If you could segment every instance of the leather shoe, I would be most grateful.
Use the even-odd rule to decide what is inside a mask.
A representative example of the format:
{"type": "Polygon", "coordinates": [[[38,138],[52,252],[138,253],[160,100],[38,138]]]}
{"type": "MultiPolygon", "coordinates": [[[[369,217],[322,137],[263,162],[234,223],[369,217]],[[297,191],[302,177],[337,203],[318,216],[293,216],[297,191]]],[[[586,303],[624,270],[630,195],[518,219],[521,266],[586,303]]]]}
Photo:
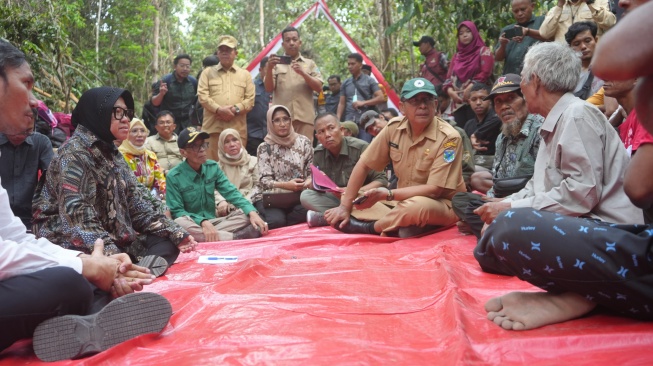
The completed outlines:
{"type": "Polygon", "coordinates": [[[247,225],[247,226],[233,233],[233,240],[237,240],[248,239],[257,238],[261,236],[260,232],[257,228],[250,224],[247,225]]]}
{"type": "Polygon", "coordinates": [[[376,221],[362,221],[358,220],[351,216],[349,222],[344,228],[340,228],[339,223],[335,225],[336,229],[342,232],[352,234],[365,234],[380,235],[374,229],[374,225],[376,221]]]}
{"type": "Polygon", "coordinates": [[[307,224],[309,228],[312,227],[318,227],[327,226],[329,225],[324,216],[324,214],[316,211],[308,210],[307,213],[307,224]]]}

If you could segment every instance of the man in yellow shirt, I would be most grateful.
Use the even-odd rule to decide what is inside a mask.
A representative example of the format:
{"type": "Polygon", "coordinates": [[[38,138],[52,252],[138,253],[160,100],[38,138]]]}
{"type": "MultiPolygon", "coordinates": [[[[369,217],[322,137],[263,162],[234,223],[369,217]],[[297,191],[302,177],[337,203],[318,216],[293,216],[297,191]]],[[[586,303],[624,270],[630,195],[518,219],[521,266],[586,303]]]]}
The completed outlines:
{"type": "Polygon", "coordinates": [[[219,37],[217,55],[220,61],[218,65],[206,68],[200,77],[198,88],[198,99],[204,109],[204,115],[202,131],[210,134],[208,154],[209,159],[218,161],[218,142],[220,133],[227,128],[237,129],[241,137],[243,146],[247,145],[247,133],[246,114],[253,108],[255,96],[255,89],[250,72],[234,64],[237,54],[237,41],[234,37],[226,35],[219,37]]]}

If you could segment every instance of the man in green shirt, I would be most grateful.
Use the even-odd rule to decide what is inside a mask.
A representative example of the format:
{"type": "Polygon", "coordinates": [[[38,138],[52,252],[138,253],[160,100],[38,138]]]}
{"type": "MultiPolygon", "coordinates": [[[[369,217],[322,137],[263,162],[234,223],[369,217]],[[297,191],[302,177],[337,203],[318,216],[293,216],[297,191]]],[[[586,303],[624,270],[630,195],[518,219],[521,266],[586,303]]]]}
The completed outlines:
{"type": "Polygon", "coordinates": [[[530,46],[545,39],[539,35],[539,30],[544,20],[544,16],[533,16],[535,2],[531,0],[511,0],[511,6],[512,12],[516,23],[504,27],[500,32],[500,36],[494,51],[496,62],[504,61],[502,74],[520,74],[524,58],[530,46]],[[519,34],[521,30],[521,35],[516,35],[512,33],[516,30],[519,34]]]}
{"type": "Polygon", "coordinates": [[[181,132],[178,138],[178,145],[185,161],[174,168],[168,173],[167,180],[166,202],[176,223],[183,227],[199,242],[209,242],[255,238],[268,232],[268,225],[261,218],[254,207],[227,178],[215,161],[207,159],[208,142],[204,141],[210,137],[208,133],[198,131],[192,127],[188,127],[181,132]],[[218,218],[216,214],[215,189],[229,202],[239,209],[226,216],[218,218]]]}
{"type": "MultiPolygon", "coordinates": [[[[344,191],[354,167],[369,144],[360,139],[343,135],[340,123],[335,115],[331,113],[326,113],[317,116],[314,123],[316,137],[320,143],[314,150],[314,164],[324,173],[339,187],[344,191]]],[[[308,218],[317,217],[316,213],[321,213],[340,204],[340,193],[335,193],[304,190],[300,197],[302,205],[309,211],[308,218]]],[[[385,173],[371,170],[367,175],[362,190],[367,190],[379,187],[386,187],[388,183],[385,173]]],[[[324,226],[329,225],[322,218],[319,223],[314,220],[308,220],[309,226],[324,226]]]]}

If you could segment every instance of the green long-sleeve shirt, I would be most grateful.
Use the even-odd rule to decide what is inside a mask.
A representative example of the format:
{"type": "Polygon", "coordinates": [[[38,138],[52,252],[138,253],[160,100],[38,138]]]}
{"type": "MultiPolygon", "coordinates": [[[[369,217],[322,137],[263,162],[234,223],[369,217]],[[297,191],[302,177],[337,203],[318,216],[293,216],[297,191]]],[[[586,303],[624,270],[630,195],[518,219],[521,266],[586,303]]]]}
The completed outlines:
{"type": "Polygon", "coordinates": [[[243,211],[245,215],[255,210],[254,206],[250,203],[226,177],[215,161],[209,160],[201,166],[201,172],[197,173],[185,161],[172,169],[167,176],[166,202],[174,219],[184,216],[188,216],[199,225],[202,221],[216,218],[216,207],[214,191],[217,190],[227,201],[243,211]]]}

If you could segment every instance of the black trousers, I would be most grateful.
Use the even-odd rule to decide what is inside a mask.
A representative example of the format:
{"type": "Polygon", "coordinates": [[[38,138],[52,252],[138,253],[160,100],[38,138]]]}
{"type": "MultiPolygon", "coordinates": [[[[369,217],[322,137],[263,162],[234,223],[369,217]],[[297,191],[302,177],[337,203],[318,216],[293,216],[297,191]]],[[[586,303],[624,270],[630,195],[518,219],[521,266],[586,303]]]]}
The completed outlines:
{"type": "Polygon", "coordinates": [[[556,293],[573,292],[584,296],[589,300],[623,315],[653,321],[653,225],[616,225],[595,220],[563,216],[559,214],[526,208],[503,211],[488,228],[475,249],[474,255],[484,271],[515,276],[545,290],[556,293]]]}
{"type": "Polygon", "coordinates": [[[262,217],[268,224],[269,229],[273,229],[293,225],[300,223],[306,222],[307,210],[300,204],[297,205],[288,209],[272,208],[264,208],[262,199],[258,201],[254,205],[262,217]]]}
{"type": "Polygon", "coordinates": [[[478,194],[467,192],[457,192],[452,199],[452,208],[455,214],[463,221],[467,222],[475,236],[479,239],[484,222],[479,215],[475,214],[473,211],[485,203],[478,194]]]}
{"type": "MultiPolygon", "coordinates": [[[[144,245],[146,249],[143,256],[150,255],[157,255],[164,258],[168,263],[169,266],[173,264],[177,258],[180,252],[177,246],[172,242],[168,239],[153,235],[147,235],[144,245]]],[[[131,261],[137,262],[134,257],[131,261]]]]}
{"type": "Polygon", "coordinates": [[[258,147],[264,140],[261,138],[254,138],[250,136],[248,136],[247,143],[245,148],[248,153],[252,156],[257,156],[257,151],[258,147]]]}
{"type": "Polygon", "coordinates": [[[78,315],[87,315],[98,311],[111,300],[111,295],[98,289],[87,281],[84,277],[71,268],[63,267],[54,267],[32,273],[13,277],[0,282],[0,352],[18,340],[32,337],[34,331],[38,324],[52,317],[71,314],[78,315]]]}

